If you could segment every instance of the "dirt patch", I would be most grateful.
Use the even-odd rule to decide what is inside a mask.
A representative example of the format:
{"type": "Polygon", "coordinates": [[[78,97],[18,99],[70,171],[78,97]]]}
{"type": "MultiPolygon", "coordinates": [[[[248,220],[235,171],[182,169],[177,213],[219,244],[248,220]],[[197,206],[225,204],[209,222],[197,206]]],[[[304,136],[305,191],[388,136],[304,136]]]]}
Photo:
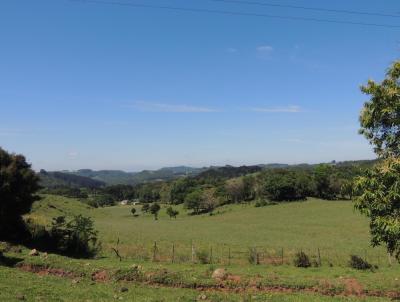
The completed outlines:
{"type": "Polygon", "coordinates": [[[364,290],[363,286],[355,279],[353,278],[343,279],[343,283],[345,287],[344,293],[346,294],[344,295],[349,295],[360,296],[364,294],[364,290]]]}
{"type": "Polygon", "coordinates": [[[17,267],[22,271],[34,273],[41,276],[45,276],[49,275],[66,278],[72,278],[81,277],[81,275],[58,268],[50,268],[45,266],[39,265],[25,264],[23,264],[17,267]]]}
{"type": "Polygon", "coordinates": [[[97,271],[93,273],[91,277],[93,281],[100,282],[106,282],[110,279],[108,274],[107,271],[103,270],[99,271],[97,271]]]}
{"type": "Polygon", "coordinates": [[[234,283],[240,283],[241,281],[241,277],[238,275],[234,275],[230,274],[227,276],[227,280],[234,283]]]}

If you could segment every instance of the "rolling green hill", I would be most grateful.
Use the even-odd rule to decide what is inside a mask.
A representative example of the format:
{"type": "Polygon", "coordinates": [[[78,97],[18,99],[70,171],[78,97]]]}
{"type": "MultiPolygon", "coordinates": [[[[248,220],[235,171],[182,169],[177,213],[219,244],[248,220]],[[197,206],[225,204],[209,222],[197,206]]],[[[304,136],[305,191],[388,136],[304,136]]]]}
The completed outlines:
{"type": "Polygon", "coordinates": [[[120,184],[126,184],[133,185],[141,183],[148,182],[166,180],[170,180],[185,176],[191,175],[195,175],[203,171],[205,168],[194,168],[183,166],[176,167],[167,167],[156,170],[144,170],[140,172],[128,172],[117,170],[101,170],[97,171],[88,169],[83,169],[75,171],[69,172],[67,173],[74,175],[86,177],[106,183],[109,185],[120,184]]]}
{"type": "Polygon", "coordinates": [[[323,258],[333,263],[345,264],[350,254],[366,255],[377,262],[385,262],[387,258],[385,252],[382,248],[370,248],[368,220],[355,211],[350,201],[328,201],[313,199],[303,202],[295,202],[257,208],[253,204],[245,205],[230,205],[219,208],[215,215],[211,216],[207,215],[191,216],[180,206],[175,207],[180,213],[177,219],[170,219],[166,214],[164,205],[161,210],[159,220],[155,221],[151,214],[144,214],[140,212],[140,206],[136,206],[140,217],[133,217],[130,211],[131,206],[118,206],[94,209],[88,207],[77,200],[58,196],[46,195],[43,200],[35,203],[31,216],[40,221],[49,221],[50,217],[61,215],[83,214],[93,217],[103,242],[105,246],[112,246],[119,237],[121,244],[121,251],[128,256],[138,256],[138,253],[149,254],[152,246],[156,240],[159,250],[168,254],[172,243],[184,254],[188,254],[190,249],[190,243],[194,242],[197,247],[203,249],[209,249],[212,245],[216,257],[224,257],[228,246],[236,258],[246,261],[245,256],[240,254],[247,254],[249,247],[257,247],[261,250],[268,250],[272,253],[278,255],[282,249],[290,256],[301,249],[315,254],[319,248],[323,258]]]}

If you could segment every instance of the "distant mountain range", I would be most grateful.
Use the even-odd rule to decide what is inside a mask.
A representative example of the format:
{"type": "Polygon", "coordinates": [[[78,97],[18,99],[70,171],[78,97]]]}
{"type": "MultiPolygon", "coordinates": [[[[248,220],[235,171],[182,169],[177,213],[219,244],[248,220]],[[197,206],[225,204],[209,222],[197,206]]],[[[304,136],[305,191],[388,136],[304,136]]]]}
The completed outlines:
{"type": "MultiPolygon", "coordinates": [[[[94,188],[109,185],[121,184],[130,185],[134,185],[142,183],[160,181],[166,181],[188,176],[195,176],[205,178],[216,178],[220,177],[227,178],[236,177],[259,171],[265,169],[286,168],[291,167],[306,168],[310,168],[315,165],[309,164],[290,165],[288,164],[273,163],[271,164],[264,164],[249,166],[234,167],[229,165],[220,167],[216,166],[197,168],[189,167],[185,166],[167,167],[156,170],[144,170],[140,172],[127,172],[120,170],[100,170],[82,169],[75,171],[59,171],[49,172],[42,170],[39,174],[42,186],[47,187],[57,187],[61,186],[94,188]]],[[[377,161],[374,160],[359,160],[361,161],[333,162],[330,163],[334,165],[359,165],[370,166],[377,161]]]]}
{"type": "Polygon", "coordinates": [[[171,180],[185,176],[194,176],[208,169],[206,168],[195,168],[183,166],[179,166],[175,167],[167,167],[156,170],[144,170],[140,172],[127,172],[120,170],[100,170],[82,169],[75,171],[47,172],[47,175],[43,174],[44,170],[39,175],[46,180],[52,176],[56,180],[54,184],[70,186],[76,179],[79,185],[84,178],[96,181],[105,185],[123,184],[132,185],[148,182],[171,180]],[[77,178],[73,178],[73,176],[81,177],[81,179],[77,178]],[[66,181],[70,183],[65,183],[66,181]]]}

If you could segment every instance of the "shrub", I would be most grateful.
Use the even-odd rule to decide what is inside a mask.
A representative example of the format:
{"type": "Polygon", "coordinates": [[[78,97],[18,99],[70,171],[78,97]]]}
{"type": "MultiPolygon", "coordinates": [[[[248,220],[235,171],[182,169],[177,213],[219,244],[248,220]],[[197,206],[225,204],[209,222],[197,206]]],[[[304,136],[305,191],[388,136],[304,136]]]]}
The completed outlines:
{"type": "Polygon", "coordinates": [[[349,266],[352,268],[359,270],[365,270],[372,269],[373,267],[372,265],[365,260],[360,257],[356,255],[351,255],[350,257],[349,266]]]}
{"type": "Polygon", "coordinates": [[[135,281],[140,282],[144,280],[145,276],[143,272],[140,267],[135,265],[130,268],[124,269],[120,269],[116,271],[115,270],[114,276],[113,276],[116,281],[135,281]]]}
{"type": "Polygon", "coordinates": [[[249,248],[248,255],[248,260],[250,264],[254,264],[258,265],[259,263],[259,256],[256,248],[252,247],[254,248],[249,248]]]}
{"type": "Polygon", "coordinates": [[[180,211],[174,210],[171,206],[167,208],[166,211],[167,215],[171,218],[174,217],[176,220],[176,216],[180,213],[178,212],[180,211]]]}
{"type": "Polygon", "coordinates": [[[196,252],[196,256],[198,261],[202,264],[208,264],[210,263],[209,254],[206,250],[199,250],[197,251],[196,252]]]}
{"type": "Polygon", "coordinates": [[[68,222],[66,220],[64,216],[60,216],[53,219],[52,226],[49,233],[52,244],[53,242],[53,247],[57,251],[71,256],[87,258],[93,257],[101,250],[101,245],[97,239],[97,232],[94,228],[92,219],[81,215],[78,215],[68,222]]]}
{"type": "Polygon", "coordinates": [[[141,210],[143,213],[147,213],[149,211],[150,205],[146,203],[145,205],[144,203],[141,209],[141,210]]]}
{"type": "Polygon", "coordinates": [[[137,209],[133,208],[131,210],[132,215],[135,216],[136,210],[137,209]]]}
{"type": "Polygon", "coordinates": [[[296,254],[294,260],[294,265],[297,267],[307,268],[311,266],[311,263],[309,258],[307,254],[306,254],[302,251],[297,253],[296,254]]]}
{"type": "Polygon", "coordinates": [[[262,207],[268,205],[268,202],[265,200],[258,200],[257,202],[256,200],[255,207],[262,207]]]}

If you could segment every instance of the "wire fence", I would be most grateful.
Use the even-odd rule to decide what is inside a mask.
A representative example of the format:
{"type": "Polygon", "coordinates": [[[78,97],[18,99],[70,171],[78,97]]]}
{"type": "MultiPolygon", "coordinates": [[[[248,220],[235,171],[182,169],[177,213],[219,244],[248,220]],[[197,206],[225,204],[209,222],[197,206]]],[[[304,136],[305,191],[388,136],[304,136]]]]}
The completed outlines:
{"type": "Polygon", "coordinates": [[[297,253],[302,252],[308,256],[312,266],[347,266],[351,255],[357,255],[372,264],[380,267],[391,266],[397,263],[394,258],[385,253],[384,249],[377,249],[367,248],[361,249],[337,250],[330,248],[292,248],[284,247],[276,248],[264,246],[256,246],[244,247],[232,246],[225,244],[197,244],[193,241],[187,244],[159,242],[156,241],[151,243],[134,245],[129,244],[120,244],[117,246],[109,244],[105,247],[105,251],[117,250],[122,258],[140,261],[146,261],[166,263],[178,263],[234,265],[292,265],[297,253]]]}

